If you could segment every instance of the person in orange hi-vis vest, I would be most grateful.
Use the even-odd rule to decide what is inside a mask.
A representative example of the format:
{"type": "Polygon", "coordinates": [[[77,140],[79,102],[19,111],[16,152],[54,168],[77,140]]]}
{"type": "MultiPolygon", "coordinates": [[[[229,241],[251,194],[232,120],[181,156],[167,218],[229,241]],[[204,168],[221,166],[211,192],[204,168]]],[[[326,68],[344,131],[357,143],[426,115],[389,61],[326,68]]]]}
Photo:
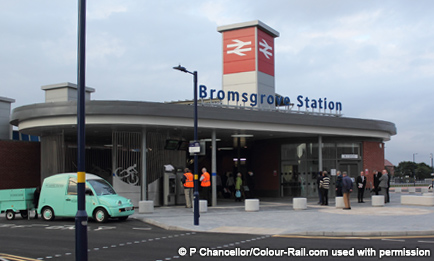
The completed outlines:
{"type": "Polygon", "coordinates": [[[211,180],[210,174],[208,173],[206,168],[202,168],[202,174],[200,178],[202,194],[202,198],[206,200],[209,207],[211,204],[210,196],[211,180]]]}
{"type": "Polygon", "coordinates": [[[193,177],[194,177],[190,170],[191,169],[185,168],[183,177],[181,180],[184,186],[184,190],[186,203],[186,208],[192,208],[193,194],[194,182],[193,177]]]}

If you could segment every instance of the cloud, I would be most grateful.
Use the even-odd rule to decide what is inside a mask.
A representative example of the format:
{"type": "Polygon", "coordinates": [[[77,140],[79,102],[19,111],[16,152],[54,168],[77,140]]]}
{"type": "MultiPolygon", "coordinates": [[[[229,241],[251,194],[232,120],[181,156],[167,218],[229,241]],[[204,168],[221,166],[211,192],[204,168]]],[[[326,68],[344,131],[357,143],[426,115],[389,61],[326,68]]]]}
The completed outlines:
{"type": "Polygon", "coordinates": [[[200,14],[204,17],[218,26],[236,23],[245,22],[251,14],[253,10],[249,6],[248,2],[242,1],[235,1],[223,0],[221,1],[210,1],[202,2],[199,9],[200,14]]]}
{"type": "MultiPolygon", "coordinates": [[[[342,101],[345,117],[387,120],[396,124],[399,133],[386,144],[386,156],[396,164],[402,159],[409,159],[413,153],[426,153],[434,146],[432,117],[434,90],[434,34],[433,1],[417,0],[372,1],[312,0],[299,1],[287,0],[255,1],[247,0],[190,0],[184,1],[172,0],[150,1],[128,0],[87,0],[87,85],[97,89],[92,98],[152,101],[184,100],[192,98],[192,76],[172,70],[177,63],[199,72],[199,83],[214,89],[220,88],[222,79],[222,48],[221,35],[216,30],[218,26],[259,19],[281,33],[275,41],[276,55],[276,90],[279,94],[291,96],[326,97],[330,100],[342,101]]],[[[18,1],[3,1],[0,11],[0,69],[2,73],[1,96],[17,99],[14,107],[43,101],[44,94],[39,86],[67,81],[76,82],[77,22],[77,1],[39,0],[22,0],[18,1]]]]}
{"type": "Polygon", "coordinates": [[[91,21],[94,20],[101,20],[108,19],[113,15],[119,13],[124,13],[128,12],[128,8],[127,6],[129,1],[122,1],[110,0],[98,1],[92,0],[94,1],[87,1],[88,6],[87,7],[87,19],[91,21]]]}

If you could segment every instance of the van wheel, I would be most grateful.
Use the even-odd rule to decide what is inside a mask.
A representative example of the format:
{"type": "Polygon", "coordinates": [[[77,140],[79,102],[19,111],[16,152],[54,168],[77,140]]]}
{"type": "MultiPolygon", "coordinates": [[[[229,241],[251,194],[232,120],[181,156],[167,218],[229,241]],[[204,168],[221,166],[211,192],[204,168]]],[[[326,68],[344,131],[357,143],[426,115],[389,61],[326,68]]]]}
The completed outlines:
{"type": "Polygon", "coordinates": [[[15,214],[14,211],[10,210],[7,210],[6,213],[6,219],[9,220],[13,220],[15,218],[15,214]]]}
{"type": "Polygon", "coordinates": [[[20,210],[21,217],[24,219],[27,219],[28,218],[28,214],[27,210],[20,210]]]}
{"type": "Polygon", "coordinates": [[[42,215],[43,220],[47,221],[51,221],[54,220],[54,216],[55,217],[53,209],[49,207],[44,207],[42,210],[41,217],[42,215]]]}
{"type": "Polygon", "coordinates": [[[103,208],[99,208],[97,209],[96,209],[93,216],[96,221],[100,223],[105,223],[108,219],[109,216],[108,215],[107,211],[103,208]]]}
{"type": "Polygon", "coordinates": [[[122,221],[126,221],[127,220],[129,216],[122,216],[124,217],[119,217],[119,220],[122,221]]]}

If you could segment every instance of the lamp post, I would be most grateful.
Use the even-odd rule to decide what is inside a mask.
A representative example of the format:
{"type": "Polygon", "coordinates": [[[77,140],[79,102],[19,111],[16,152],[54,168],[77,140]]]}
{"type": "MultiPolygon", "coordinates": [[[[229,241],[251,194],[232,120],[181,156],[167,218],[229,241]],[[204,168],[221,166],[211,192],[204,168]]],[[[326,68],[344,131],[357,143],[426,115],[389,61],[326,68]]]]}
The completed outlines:
{"type": "MultiPolygon", "coordinates": [[[[414,172],[414,186],[416,186],[415,182],[416,184],[416,171],[414,168],[413,172],[414,170],[413,174],[414,172]]],[[[413,153],[413,163],[415,163],[415,155],[417,155],[417,153],[413,153]]]]}
{"type": "Polygon", "coordinates": [[[432,172],[434,172],[433,163],[433,153],[430,153],[431,167],[432,172]]]}
{"type": "Polygon", "coordinates": [[[77,78],[78,82],[77,121],[77,163],[77,212],[75,217],[76,245],[76,260],[87,261],[88,257],[87,225],[88,217],[85,207],[85,42],[86,44],[85,38],[86,34],[85,30],[86,26],[86,0],[79,0],[78,43],[78,62],[77,78]]]}
{"type": "MultiPolygon", "coordinates": [[[[198,226],[199,224],[199,193],[198,189],[199,189],[198,161],[198,157],[196,151],[194,154],[194,194],[193,192],[194,200],[194,225],[198,226]]],[[[179,66],[173,67],[173,69],[186,73],[193,75],[194,81],[194,142],[196,143],[198,140],[198,126],[197,103],[197,71],[192,72],[188,71],[184,66],[183,68],[180,64],[179,66]]]]}
{"type": "Polygon", "coordinates": [[[432,179],[432,186],[434,189],[434,174],[433,159],[433,153],[430,153],[431,165],[432,174],[431,172],[432,179]]]}

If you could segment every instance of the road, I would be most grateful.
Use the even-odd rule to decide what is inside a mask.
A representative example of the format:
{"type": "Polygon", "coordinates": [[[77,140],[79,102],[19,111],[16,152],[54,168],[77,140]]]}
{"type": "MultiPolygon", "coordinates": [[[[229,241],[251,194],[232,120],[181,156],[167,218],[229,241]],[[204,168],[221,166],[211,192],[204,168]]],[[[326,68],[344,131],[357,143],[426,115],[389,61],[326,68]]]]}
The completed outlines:
{"type": "MultiPolygon", "coordinates": [[[[313,237],[277,236],[191,232],[185,231],[169,231],[132,219],[123,222],[113,221],[101,224],[90,221],[88,227],[88,260],[175,260],[180,259],[209,260],[267,260],[271,259],[282,260],[354,260],[381,260],[387,259],[392,260],[431,260],[434,253],[434,235],[429,237],[373,238],[335,238],[313,237]],[[387,255],[403,254],[416,255],[412,257],[387,257],[387,255]],[[243,257],[239,255],[249,255],[253,257],[243,257]],[[221,255],[212,258],[208,255],[221,255]],[[274,258],[270,255],[280,255],[274,258]],[[430,256],[419,256],[422,254],[430,256]]],[[[73,219],[64,219],[47,222],[40,220],[24,220],[19,217],[9,222],[0,216],[0,260],[75,260],[75,235],[73,219]]]]}

